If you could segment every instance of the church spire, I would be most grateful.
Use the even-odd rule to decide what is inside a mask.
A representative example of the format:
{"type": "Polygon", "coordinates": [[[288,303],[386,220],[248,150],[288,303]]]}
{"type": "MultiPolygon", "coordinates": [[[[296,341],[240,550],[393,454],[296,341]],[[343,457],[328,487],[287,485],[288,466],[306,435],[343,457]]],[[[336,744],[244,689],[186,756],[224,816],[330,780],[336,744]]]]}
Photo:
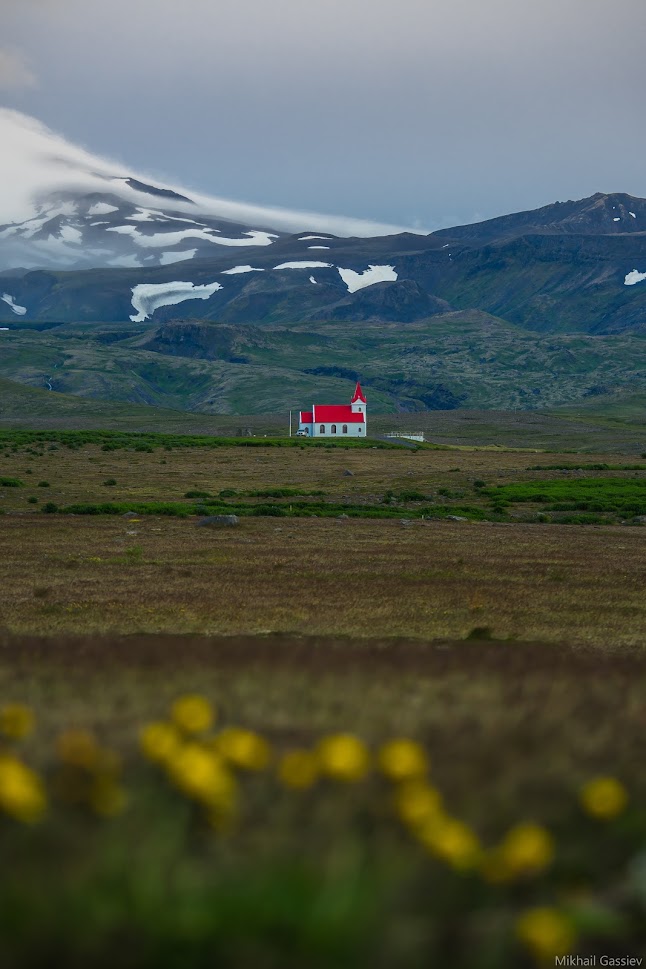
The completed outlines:
{"type": "Polygon", "coordinates": [[[367,402],[362,390],[360,383],[357,380],[356,386],[353,397],[351,399],[351,404],[355,403],[359,400],[366,404],[367,402]]]}

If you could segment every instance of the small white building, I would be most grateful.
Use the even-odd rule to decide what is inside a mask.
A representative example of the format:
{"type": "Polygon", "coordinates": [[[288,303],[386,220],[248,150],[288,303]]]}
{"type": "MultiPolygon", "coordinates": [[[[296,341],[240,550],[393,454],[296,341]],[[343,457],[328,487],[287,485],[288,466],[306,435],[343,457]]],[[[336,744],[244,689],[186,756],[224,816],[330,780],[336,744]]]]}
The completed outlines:
{"type": "Polygon", "coordinates": [[[317,437],[352,437],[365,438],[367,433],[367,401],[358,381],[349,405],[312,405],[311,411],[299,411],[298,436],[317,437]]]}

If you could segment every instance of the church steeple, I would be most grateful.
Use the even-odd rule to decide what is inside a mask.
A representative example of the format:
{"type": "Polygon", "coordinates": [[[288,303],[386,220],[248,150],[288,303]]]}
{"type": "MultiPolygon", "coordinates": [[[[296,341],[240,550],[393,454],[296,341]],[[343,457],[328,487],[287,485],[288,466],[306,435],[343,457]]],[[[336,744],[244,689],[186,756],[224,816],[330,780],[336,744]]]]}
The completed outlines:
{"type": "Polygon", "coordinates": [[[355,404],[359,400],[366,404],[367,402],[359,382],[357,380],[356,386],[353,397],[351,399],[351,404],[355,404]]]}
{"type": "Polygon", "coordinates": [[[364,429],[363,433],[367,433],[367,401],[359,382],[357,381],[354,393],[351,399],[351,403],[350,407],[353,414],[362,415],[364,423],[364,429]]]}

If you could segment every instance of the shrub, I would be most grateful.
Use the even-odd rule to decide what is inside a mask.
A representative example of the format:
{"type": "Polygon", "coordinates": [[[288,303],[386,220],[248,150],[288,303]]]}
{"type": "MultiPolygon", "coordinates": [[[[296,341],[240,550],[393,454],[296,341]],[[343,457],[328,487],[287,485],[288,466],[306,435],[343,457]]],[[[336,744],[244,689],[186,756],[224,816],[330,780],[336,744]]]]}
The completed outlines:
{"type": "Polygon", "coordinates": [[[184,497],[188,499],[205,498],[211,498],[214,496],[210,493],[205,491],[196,490],[192,490],[185,493],[184,497]]]}
{"type": "Polygon", "coordinates": [[[493,631],[490,627],[484,626],[476,626],[466,636],[466,640],[491,640],[493,637],[493,631]]]}
{"type": "Polygon", "coordinates": [[[52,502],[47,502],[42,509],[43,513],[49,514],[53,514],[59,511],[58,505],[52,502]]]}
{"type": "Polygon", "coordinates": [[[427,496],[422,493],[418,491],[412,490],[404,490],[399,495],[399,501],[406,502],[427,501],[427,496]]]}
{"type": "Polygon", "coordinates": [[[41,488],[49,488],[51,484],[47,481],[39,481],[37,486],[41,488]]]}
{"type": "Polygon", "coordinates": [[[117,481],[113,478],[109,478],[109,479],[104,480],[103,485],[107,487],[112,487],[117,485],[117,481]]]}
{"type": "Polygon", "coordinates": [[[24,487],[24,483],[19,479],[4,477],[0,477],[0,487],[24,487]]]}
{"type": "Polygon", "coordinates": [[[36,496],[31,496],[26,500],[31,504],[37,504],[39,500],[36,496]]]}

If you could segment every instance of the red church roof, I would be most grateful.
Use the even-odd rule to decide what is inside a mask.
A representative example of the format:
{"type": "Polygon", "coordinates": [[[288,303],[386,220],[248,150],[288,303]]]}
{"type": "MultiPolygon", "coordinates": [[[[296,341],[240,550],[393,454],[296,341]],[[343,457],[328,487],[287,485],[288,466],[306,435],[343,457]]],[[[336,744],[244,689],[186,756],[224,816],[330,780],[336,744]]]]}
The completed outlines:
{"type": "Polygon", "coordinates": [[[351,403],[355,403],[357,400],[361,400],[363,403],[367,403],[366,399],[364,395],[359,382],[357,382],[354,394],[351,399],[351,403]]]}
{"type": "Polygon", "coordinates": [[[318,423],[336,422],[343,423],[365,423],[364,413],[354,413],[350,405],[315,405],[314,411],[315,419],[313,422],[318,423]]]}
{"type": "Polygon", "coordinates": [[[299,422],[302,423],[309,424],[313,423],[313,412],[305,412],[301,411],[299,414],[299,422]]]}

